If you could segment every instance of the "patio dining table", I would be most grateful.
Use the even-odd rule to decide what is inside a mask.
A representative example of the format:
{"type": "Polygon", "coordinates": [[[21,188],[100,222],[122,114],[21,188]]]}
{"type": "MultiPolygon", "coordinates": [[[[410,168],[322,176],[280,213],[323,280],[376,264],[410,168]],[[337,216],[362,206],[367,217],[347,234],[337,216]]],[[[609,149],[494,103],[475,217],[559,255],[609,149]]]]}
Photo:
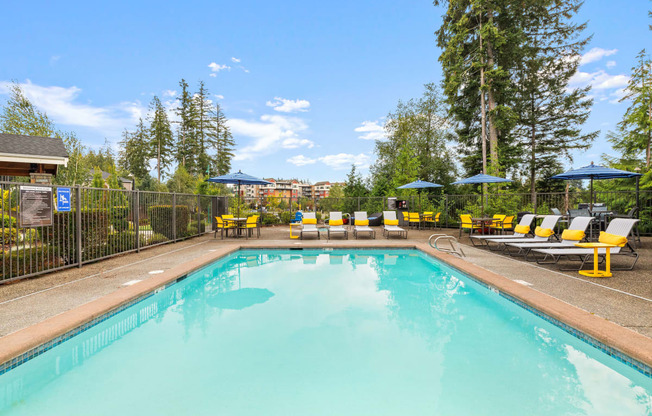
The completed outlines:
{"type": "Polygon", "coordinates": [[[485,235],[485,228],[491,225],[495,219],[492,217],[475,217],[471,218],[473,225],[480,225],[481,234],[485,235]]]}
{"type": "MultiPolygon", "coordinates": [[[[241,237],[241,232],[242,228],[240,226],[241,224],[246,223],[247,219],[246,217],[244,218],[227,218],[222,220],[227,224],[227,226],[232,224],[236,227],[232,229],[237,231],[237,236],[235,232],[234,231],[233,236],[234,237],[241,237]]],[[[228,238],[228,234],[227,232],[227,236],[228,238]]]]}

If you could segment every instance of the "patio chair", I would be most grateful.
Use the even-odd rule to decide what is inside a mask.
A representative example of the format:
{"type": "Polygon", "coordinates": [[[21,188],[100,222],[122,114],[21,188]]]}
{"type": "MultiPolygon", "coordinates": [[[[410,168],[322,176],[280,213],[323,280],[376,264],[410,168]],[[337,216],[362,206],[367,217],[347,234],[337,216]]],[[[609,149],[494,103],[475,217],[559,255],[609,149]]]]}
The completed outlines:
{"type": "Polygon", "coordinates": [[[327,239],[330,240],[331,233],[336,234],[342,234],[346,240],[348,237],[348,230],[344,228],[343,224],[344,224],[342,216],[342,212],[330,212],[329,217],[329,221],[327,231],[327,239]]]}
{"type": "Polygon", "coordinates": [[[235,225],[231,223],[231,224],[228,223],[224,221],[221,217],[217,216],[215,218],[216,222],[216,226],[214,234],[215,239],[218,231],[218,229],[221,233],[221,239],[224,239],[224,236],[225,230],[228,238],[228,230],[231,229],[235,230],[235,225]]]}
{"type": "Polygon", "coordinates": [[[393,233],[398,233],[400,237],[403,235],[407,240],[408,231],[398,226],[398,220],[396,217],[396,211],[384,211],[383,214],[384,221],[383,230],[383,234],[387,239],[393,233]]]}
{"type": "Polygon", "coordinates": [[[253,215],[248,217],[245,223],[240,226],[240,229],[245,231],[245,235],[247,239],[248,239],[255,229],[257,232],[257,238],[260,238],[260,232],[259,215],[253,215]]]}
{"type": "Polygon", "coordinates": [[[487,247],[491,249],[489,243],[496,243],[499,245],[493,250],[498,250],[507,247],[504,245],[508,243],[547,242],[555,235],[554,229],[560,217],[556,215],[546,215],[543,220],[540,226],[537,226],[533,237],[529,238],[525,237],[521,238],[503,239],[505,238],[491,238],[486,240],[487,247]]]}
{"type": "Polygon", "coordinates": [[[424,226],[426,225],[430,225],[434,228],[435,228],[439,225],[441,228],[440,216],[441,218],[441,212],[437,212],[436,214],[433,212],[424,212],[423,216],[424,218],[424,226]]]}
{"type": "Polygon", "coordinates": [[[554,248],[574,247],[574,244],[586,239],[586,232],[589,225],[594,219],[591,217],[576,217],[570,225],[568,229],[564,230],[561,235],[561,240],[557,242],[547,241],[549,242],[538,242],[533,240],[526,242],[507,242],[505,251],[511,255],[515,256],[519,255],[523,255],[526,260],[533,249],[554,248]],[[509,251],[511,247],[518,248],[518,252],[514,253],[509,251]]]}
{"type": "Polygon", "coordinates": [[[308,235],[311,234],[316,234],[318,239],[320,239],[320,233],[317,227],[317,221],[315,212],[307,212],[303,214],[302,221],[302,228],[300,232],[300,239],[303,239],[304,233],[308,235]]]}
{"type": "Polygon", "coordinates": [[[500,214],[496,214],[494,215],[493,216],[493,220],[489,227],[491,231],[492,230],[502,230],[502,224],[505,219],[508,216],[500,214]]]}
{"type": "Polygon", "coordinates": [[[514,222],[515,216],[511,215],[513,216],[506,216],[503,220],[499,222],[495,225],[492,222],[492,226],[489,228],[497,231],[500,230],[500,234],[503,235],[505,231],[513,231],[515,225],[514,222]]]}
{"type": "Polygon", "coordinates": [[[364,210],[363,212],[355,212],[354,215],[355,221],[354,225],[354,229],[353,233],[356,240],[359,233],[369,233],[369,236],[375,239],[375,231],[369,227],[369,221],[367,218],[367,214],[364,210]]]}
{"type": "Polygon", "coordinates": [[[421,221],[420,216],[418,212],[409,212],[409,225],[411,226],[415,226],[419,229],[420,229],[421,221]]]}
{"type": "Polygon", "coordinates": [[[566,229],[566,227],[570,222],[569,216],[567,215],[562,214],[560,210],[556,208],[551,208],[551,211],[553,215],[558,215],[561,217],[558,223],[558,227],[561,228],[563,225],[566,229]]]}
{"type": "MultiPolygon", "coordinates": [[[[535,214],[526,214],[522,216],[520,221],[518,225],[514,226],[514,233],[510,235],[472,235],[470,236],[472,244],[475,246],[477,242],[481,244],[487,245],[489,239],[496,240],[507,240],[526,237],[530,232],[530,228],[532,223],[535,218],[535,214]]],[[[469,221],[471,221],[469,214],[469,221]]]]}
{"type": "MultiPolygon", "coordinates": [[[[632,270],[637,262],[639,255],[629,243],[627,238],[635,224],[640,220],[632,219],[616,218],[611,221],[608,226],[606,231],[600,233],[599,242],[608,243],[616,243],[617,247],[611,248],[610,253],[611,257],[622,255],[635,258],[631,266],[624,268],[615,268],[612,266],[611,270],[632,270]],[[628,251],[622,250],[627,247],[628,251]]],[[[575,247],[573,248],[561,248],[535,249],[532,251],[546,255],[541,259],[536,260],[540,264],[555,264],[562,258],[567,258],[570,260],[577,258],[581,263],[578,269],[570,268],[562,268],[559,270],[581,270],[587,261],[593,257],[594,253],[594,248],[585,248],[575,247]]],[[[606,249],[598,248],[598,256],[604,258],[606,254],[606,249]]]]}
{"type": "Polygon", "coordinates": [[[300,211],[297,211],[295,214],[295,218],[290,221],[290,223],[294,224],[298,224],[301,223],[303,215],[304,214],[300,211]]]}
{"type": "Polygon", "coordinates": [[[459,237],[460,239],[462,235],[462,231],[468,229],[470,234],[470,237],[474,237],[472,235],[474,230],[482,228],[482,226],[478,224],[474,224],[472,220],[472,216],[469,214],[461,214],[460,217],[460,226],[459,237]]]}
{"type": "Polygon", "coordinates": [[[405,226],[409,226],[409,213],[406,211],[400,211],[402,212],[403,220],[403,225],[405,226]]]}

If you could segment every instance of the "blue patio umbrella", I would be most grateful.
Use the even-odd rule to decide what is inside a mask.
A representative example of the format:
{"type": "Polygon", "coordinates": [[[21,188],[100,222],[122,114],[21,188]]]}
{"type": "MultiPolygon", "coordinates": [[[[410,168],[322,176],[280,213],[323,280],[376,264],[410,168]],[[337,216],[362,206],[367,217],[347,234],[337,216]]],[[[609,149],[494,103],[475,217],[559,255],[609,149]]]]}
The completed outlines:
{"type": "Polygon", "coordinates": [[[595,165],[592,162],[591,164],[577,169],[573,169],[561,174],[553,176],[549,179],[570,180],[590,179],[590,209],[593,209],[593,180],[625,178],[637,178],[636,187],[636,203],[637,209],[639,204],[639,181],[641,174],[622,170],[595,165]]]}
{"type": "MultiPolygon", "coordinates": [[[[436,183],[435,183],[419,180],[417,180],[410,183],[397,187],[397,189],[416,189],[431,188],[442,187],[444,186],[436,183]]],[[[421,211],[421,195],[419,192],[419,205],[421,211]]]]}
{"type": "Polygon", "coordinates": [[[241,184],[250,185],[266,185],[271,183],[271,182],[261,179],[252,176],[238,171],[239,172],[213,177],[206,180],[209,182],[229,184],[237,184],[238,188],[238,218],[239,216],[240,188],[241,184]]]}
{"type": "MultiPolygon", "coordinates": [[[[496,183],[505,183],[512,182],[512,180],[485,174],[477,174],[477,175],[457,181],[452,183],[453,185],[466,184],[473,184],[496,183]]],[[[482,199],[481,197],[482,211],[484,216],[484,186],[482,189],[482,199]]]]}

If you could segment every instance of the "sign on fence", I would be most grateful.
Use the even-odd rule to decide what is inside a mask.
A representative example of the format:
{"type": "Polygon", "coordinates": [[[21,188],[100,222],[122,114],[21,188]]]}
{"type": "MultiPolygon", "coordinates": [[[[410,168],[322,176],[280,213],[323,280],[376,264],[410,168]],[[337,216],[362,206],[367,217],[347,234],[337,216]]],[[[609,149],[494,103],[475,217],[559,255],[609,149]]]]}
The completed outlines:
{"type": "Polygon", "coordinates": [[[52,188],[48,187],[30,186],[20,186],[20,227],[29,227],[48,226],[52,225],[53,206],[53,202],[52,188]]]}
{"type": "Polygon", "coordinates": [[[71,189],[69,188],[59,187],[61,188],[57,188],[57,211],[62,212],[71,212],[71,189]]]}

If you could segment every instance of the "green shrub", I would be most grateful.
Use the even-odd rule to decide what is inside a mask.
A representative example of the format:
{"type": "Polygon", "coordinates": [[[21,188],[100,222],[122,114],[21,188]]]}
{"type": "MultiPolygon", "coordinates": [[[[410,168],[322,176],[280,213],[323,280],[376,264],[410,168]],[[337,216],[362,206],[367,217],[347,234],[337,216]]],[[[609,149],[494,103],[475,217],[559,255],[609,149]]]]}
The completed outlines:
{"type": "Polygon", "coordinates": [[[279,213],[280,223],[285,224],[289,224],[295,217],[295,216],[292,212],[286,211],[279,213]]]}
{"type": "MultiPolygon", "coordinates": [[[[107,243],[109,232],[109,212],[105,209],[85,209],[81,211],[81,226],[82,258],[83,261],[96,259],[104,256],[108,254],[107,243]]],[[[68,212],[55,212],[53,215],[53,227],[44,227],[44,239],[64,257],[64,263],[67,264],[78,262],[76,239],[77,223],[75,210],[68,212]]]]}
{"type": "Polygon", "coordinates": [[[147,245],[152,245],[165,242],[170,240],[164,235],[159,233],[153,233],[155,234],[147,235],[141,235],[141,243],[141,247],[147,245]],[[142,241],[145,241],[143,245],[142,241]]]}
{"type": "Polygon", "coordinates": [[[4,253],[0,258],[0,270],[4,270],[2,280],[14,277],[21,276],[44,271],[64,265],[63,261],[58,255],[55,247],[50,246],[48,247],[38,247],[22,249],[4,253]]]}
{"type": "Polygon", "coordinates": [[[113,227],[114,231],[120,231],[129,229],[129,223],[128,219],[129,211],[129,206],[115,206],[109,209],[110,215],[110,222],[113,227]]]}
{"type": "Polygon", "coordinates": [[[108,235],[107,244],[108,250],[107,254],[115,254],[127,251],[137,249],[136,238],[136,233],[133,231],[122,231],[113,233],[108,235]]]}
{"type": "Polygon", "coordinates": [[[16,219],[13,217],[9,215],[3,214],[2,217],[2,222],[0,225],[0,227],[5,228],[9,228],[16,227],[16,219]]]}
{"type": "MultiPolygon", "coordinates": [[[[148,216],[153,231],[163,235],[168,239],[174,239],[174,231],[172,226],[173,222],[173,209],[171,205],[156,205],[148,207],[148,216]]],[[[188,228],[190,215],[188,206],[182,205],[176,205],[176,234],[177,238],[182,238],[188,236],[188,228]]]]}
{"type": "Polygon", "coordinates": [[[272,225],[279,224],[280,220],[279,219],[275,214],[269,213],[263,213],[261,219],[262,224],[265,225],[272,225]]]}
{"type": "Polygon", "coordinates": [[[11,228],[5,227],[7,228],[0,228],[0,245],[4,242],[4,246],[16,245],[19,240],[18,233],[16,228],[11,228]]]}

